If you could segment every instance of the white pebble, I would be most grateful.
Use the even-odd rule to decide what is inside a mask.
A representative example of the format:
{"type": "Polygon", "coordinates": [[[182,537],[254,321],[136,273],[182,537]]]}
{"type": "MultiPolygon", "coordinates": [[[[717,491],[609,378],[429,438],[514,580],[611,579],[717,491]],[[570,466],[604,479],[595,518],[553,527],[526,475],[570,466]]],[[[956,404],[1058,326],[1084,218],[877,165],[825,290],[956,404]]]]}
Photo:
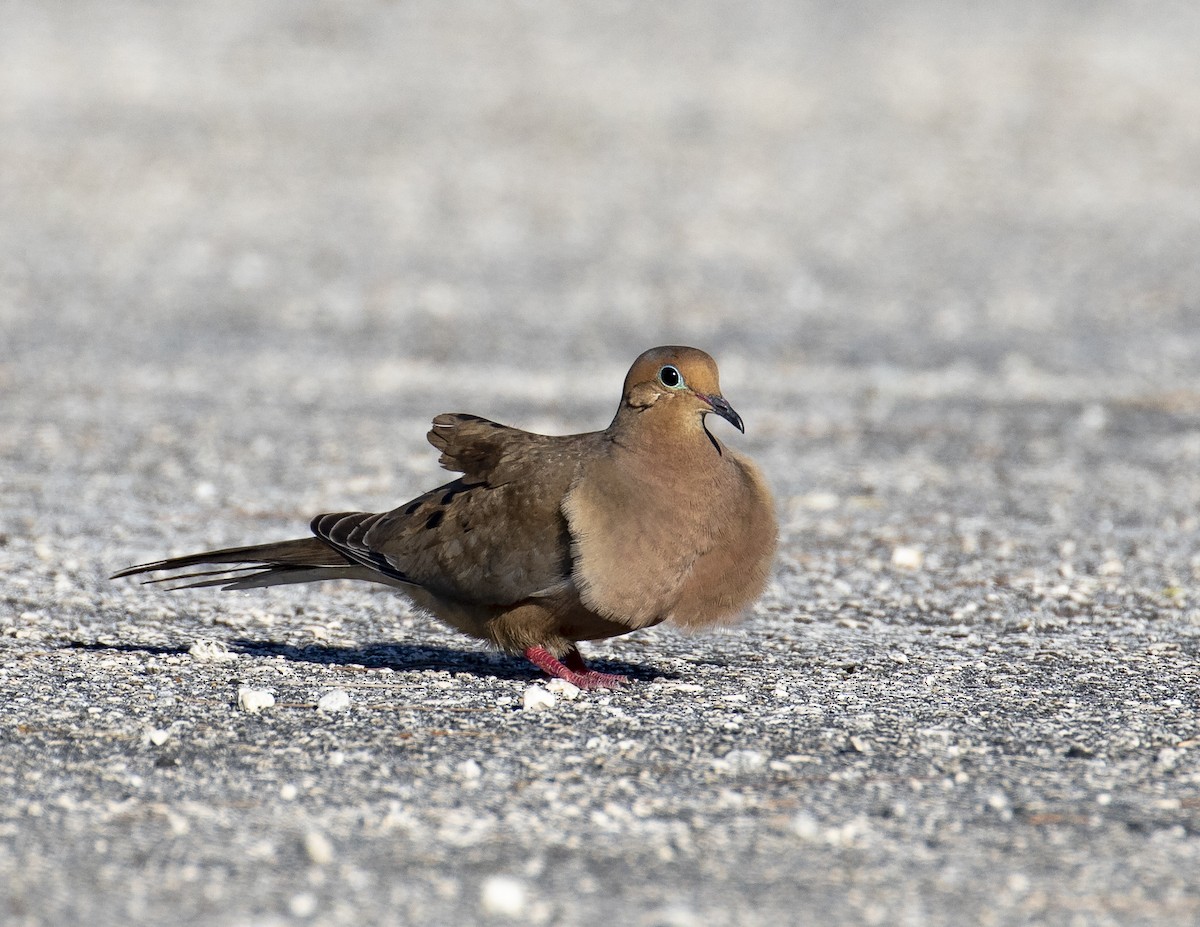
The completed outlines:
{"type": "Polygon", "coordinates": [[[564,679],[558,678],[554,678],[549,681],[546,687],[548,691],[559,697],[569,700],[574,700],[578,698],[582,691],[579,687],[564,679]]]}
{"type": "Polygon", "coordinates": [[[1104,406],[1098,403],[1094,403],[1087,406],[1078,417],[1078,426],[1085,431],[1098,432],[1104,430],[1108,422],[1108,414],[1104,406]]]}
{"type": "Polygon", "coordinates": [[[553,707],[556,702],[556,697],[548,690],[538,685],[534,685],[527,688],[523,694],[522,705],[524,710],[544,710],[553,707]]]}
{"type": "Polygon", "coordinates": [[[229,662],[237,659],[237,655],[229,651],[228,647],[223,641],[207,640],[199,640],[192,644],[188,652],[193,659],[199,662],[229,662]]]}
{"type": "Polygon", "coordinates": [[[797,837],[805,841],[816,841],[821,834],[820,826],[816,819],[806,812],[798,812],[792,820],[792,828],[797,837]]]}
{"type": "Polygon", "coordinates": [[[712,762],[715,769],[719,772],[742,773],[755,772],[765,767],[768,759],[766,755],[758,751],[752,750],[732,750],[719,759],[712,762]]]}
{"type": "Polygon", "coordinates": [[[294,917],[301,918],[308,918],[315,914],[317,907],[317,899],[313,894],[306,892],[302,892],[291,897],[288,904],[290,912],[294,917]]]}
{"type": "Polygon", "coordinates": [[[735,750],[725,754],[725,760],[738,769],[745,771],[752,771],[762,769],[766,765],[768,758],[764,753],[754,750],[735,750]]]}
{"type": "Polygon", "coordinates": [[[190,823],[188,819],[182,815],[168,810],[165,815],[171,833],[175,836],[184,836],[190,832],[190,823]]]}
{"type": "Polygon", "coordinates": [[[332,843],[320,831],[312,830],[307,833],[304,838],[304,849],[311,862],[320,866],[326,865],[333,861],[334,849],[332,843]]]}
{"type": "Polygon", "coordinates": [[[238,689],[237,703],[239,708],[250,713],[256,713],[263,709],[272,707],[275,703],[274,696],[266,690],[243,686],[238,689]]]}
{"type": "Polygon", "coordinates": [[[904,569],[918,570],[923,566],[924,554],[920,548],[912,546],[898,546],[892,550],[891,561],[892,565],[904,569]]]}
{"type": "Polygon", "coordinates": [[[319,711],[332,713],[345,711],[349,709],[351,705],[351,700],[349,695],[344,689],[335,689],[321,696],[317,703],[317,708],[319,711]]]}
{"type": "Polygon", "coordinates": [[[472,781],[480,779],[482,775],[482,770],[478,762],[473,759],[466,759],[455,768],[460,779],[467,781],[472,781]]]}
{"type": "Polygon", "coordinates": [[[166,742],[170,736],[170,731],[162,729],[152,729],[147,733],[146,738],[148,742],[156,746],[160,746],[166,742]]]}
{"type": "Polygon", "coordinates": [[[864,818],[855,818],[839,826],[831,827],[824,832],[824,838],[827,843],[833,846],[852,846],[862,837],[869,833],[869,826],[864,818]]]}
{"type": "Polygon", "coordinates": [[[481,902],[483,910],[488,914],[495,916],[520,917],[526,908],[527,894],[524,884],[511,877],[498,875],[487,878],[482,885],[481,902]]]}
{"type": "Polygon", "coordinates": [[[1183,754],[1180,750],[1168,747],[1164,747],[1157,753],[1157,765],[1163,770],[1169,771],[1175,768],[1183,754]]]}
{"type": "Polygon", "coordinates": [[[841,503],[840,498],[834,493],[817,491],[796,498],[802,507],[812,512],[827,512],[837,508],[841,503]]]}

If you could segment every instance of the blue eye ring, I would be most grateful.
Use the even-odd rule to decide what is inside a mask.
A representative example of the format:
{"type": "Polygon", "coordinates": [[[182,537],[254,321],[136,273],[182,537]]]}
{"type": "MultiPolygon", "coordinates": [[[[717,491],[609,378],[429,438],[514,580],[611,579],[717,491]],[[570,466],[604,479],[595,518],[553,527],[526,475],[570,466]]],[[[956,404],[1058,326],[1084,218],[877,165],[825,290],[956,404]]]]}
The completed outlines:
{"type": "Polygon", "coordinates": [[[670,389],[682,389],[687,387],[682,374],[674,365],[663,365],[658,374],[658,380],[664,386],[670,389]]]}

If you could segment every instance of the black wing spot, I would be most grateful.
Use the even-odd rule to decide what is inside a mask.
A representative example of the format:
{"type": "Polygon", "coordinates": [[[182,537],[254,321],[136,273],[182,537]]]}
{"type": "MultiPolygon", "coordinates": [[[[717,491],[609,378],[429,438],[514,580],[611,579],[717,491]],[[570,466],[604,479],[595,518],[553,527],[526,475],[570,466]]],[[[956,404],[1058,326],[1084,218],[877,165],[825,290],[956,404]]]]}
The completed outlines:
{"type": "Polygon", "coordinates": [[[445,514],[441,511],[436,511],[427,518],[424,526],[426,530],[437,528],[442,522],[445,514]]]}
{"type": "Polygon", "coordinates": [[[425,500],[425,496],[423,496],[411,502],[404,510],[405,516],[410,516],[418,510],[425,500]]]}
{"type": "Polygon", "coordinates": [[[453,483],[446,487],[446,491],[440,500],[439,504],[443,506],[449,505],[456,496],[462,494],[469,492],[474,486],[466,485],[461,480],[453,483]]]}

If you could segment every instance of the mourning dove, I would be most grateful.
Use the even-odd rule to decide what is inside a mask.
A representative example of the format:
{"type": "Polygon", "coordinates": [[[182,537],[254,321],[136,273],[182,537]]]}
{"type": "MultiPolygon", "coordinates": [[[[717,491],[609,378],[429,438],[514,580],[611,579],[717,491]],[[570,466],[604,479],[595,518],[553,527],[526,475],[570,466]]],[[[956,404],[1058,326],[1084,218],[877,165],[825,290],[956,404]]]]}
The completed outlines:
{"type": "Polygon", "coordinates": [[[774,556],[777,532],[772,497],[756,465],[709,433],[704,420],[712,412],[744,432],[742,420],[720,393],[716,363],[695,347],[665,346],[645,351],[629,369],[616,417],[604,431],[564,436],[533,434],[468,414],[442,414],[434,419],[427,439],[441,452],[440,465],[463,475],[387,513],[348,512],[316,516],[310,524],[314,537],[197,553],[129,567],[112,578],[209,565],[218,569],[174,574],[145,582],[192,580],[170,588],[217,586],[232,590],[335,579],[367,580],[393,586],[446,624],[513,654],[522,654],[544,671],[583,688],[608,687],[627,679],[589,669],[576,642],[605,639],[668,621],[691,630],[734,618],[762,592],[774,556]]]}

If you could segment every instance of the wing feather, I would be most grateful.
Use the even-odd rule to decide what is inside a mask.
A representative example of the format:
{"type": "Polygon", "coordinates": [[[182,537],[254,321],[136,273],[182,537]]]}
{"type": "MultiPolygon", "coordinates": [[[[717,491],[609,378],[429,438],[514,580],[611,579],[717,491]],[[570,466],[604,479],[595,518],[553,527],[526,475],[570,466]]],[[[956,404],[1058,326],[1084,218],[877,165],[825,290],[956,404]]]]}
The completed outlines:
{"type": "Polygon", "coordinates": [[[562,587],[571,578],[571,540],[561,506],[589,443],[600,438],[596,434],[555,437],[533,434],[468,415],[439,415],[428,438],[441,452],[441,465],[464,475],[386,513],[338,513],[319,516],[311,523],[314,534],[355,563],[378,570],[394,580],[420,586],[435,594],[462,602],[503,606],[562,587]]]}

